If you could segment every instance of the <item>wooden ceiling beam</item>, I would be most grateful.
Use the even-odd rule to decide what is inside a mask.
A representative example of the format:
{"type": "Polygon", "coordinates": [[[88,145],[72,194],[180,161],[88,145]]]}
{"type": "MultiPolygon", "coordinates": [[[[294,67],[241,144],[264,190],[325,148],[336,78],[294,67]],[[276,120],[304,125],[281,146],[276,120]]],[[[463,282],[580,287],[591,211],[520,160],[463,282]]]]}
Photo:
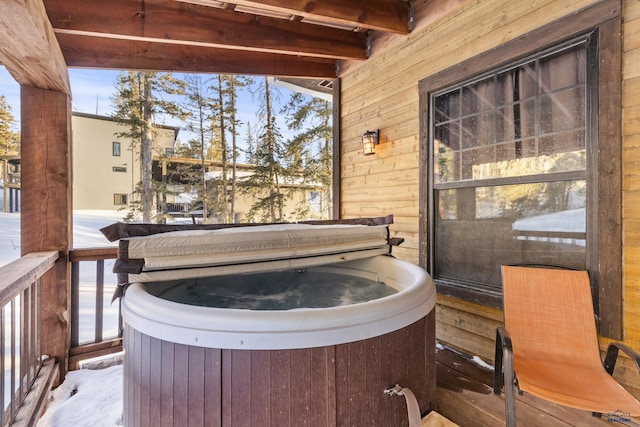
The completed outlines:
{"type": "Polygon", "coordinates": [[[310,56],[337,59],[367,59],[367,42],[365,34],[238,12],[170,0],[110,0],[107,5],[101,0],[45,0],[45,5],[50,20],[57,34],[97,35],[106,38],[115,38],[210,47],[233,50],[265,52],[299,56],[310,56]]]}
{"type": "Polygon", "coordinates": [[[63,33],[58,35],[60,46],[69,66],[74,67],[109,69],[188,72],[283,76],[331,79],[336,79],[336,60],[322,58],[300,57],[257,52],[252,53],[249,60],[246,52],[189,45],[167,44],[133,40],[91,37],[80,35],[63,33]]]}
{"type": "Polygon", "coordinates": [[[41,1],[17,0],[0,0],[0,41],[0,61],[19,84],[30,86],[42,89],[53,90],[71,95],[67,66],[49,21],[44,7],[41,1]]]}
{"type": "Polygon", "coordinates": [[[301,16],[320,21],[333,22],[337,24],[348,25],[361,28],[408,35],[412,27],[409,2],[405,0],[371,0],[361,1],[327,0],[318,1],[308,0],[231,0],[230,2],[242,6],[301,16]]]}

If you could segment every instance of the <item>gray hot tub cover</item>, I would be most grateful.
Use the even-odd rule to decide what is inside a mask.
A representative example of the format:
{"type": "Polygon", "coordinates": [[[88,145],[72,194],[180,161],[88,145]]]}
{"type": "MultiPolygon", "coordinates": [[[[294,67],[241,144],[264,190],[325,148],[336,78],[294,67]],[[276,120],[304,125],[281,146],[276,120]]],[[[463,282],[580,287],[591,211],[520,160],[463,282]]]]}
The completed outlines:
{"type": "MultiPolygon", "coordinates": [[[[130,228],[118,226],[116,231],[120,238],[118,254],[114,272],[120,273],[119,281],[124,285],[135,282],[147,282],[209,276],[306,267],[374,256],[390,252],[390,245],[401,243],[401,239],[389,239],[388,224],[393,222],[392,217],[380,218],[288,224],[265,224],[248,227],[192,226],[181,228],[177,226],[158,226],[139,224],[130,228]]],[[[114,237],[114,225],[102,231],[109,238],[114,237]]]]}

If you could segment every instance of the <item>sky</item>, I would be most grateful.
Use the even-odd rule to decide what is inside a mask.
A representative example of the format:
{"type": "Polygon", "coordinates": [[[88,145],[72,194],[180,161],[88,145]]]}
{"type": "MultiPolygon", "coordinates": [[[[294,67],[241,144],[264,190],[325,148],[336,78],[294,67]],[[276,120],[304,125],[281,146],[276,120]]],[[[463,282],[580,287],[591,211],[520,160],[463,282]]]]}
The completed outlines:
{"type": "MultiPolygon", "coordinates": [[[[72,111],[93,114],[108,116],[113,113],[112,98],[115,92],[114,85],[120,71],[116,70],[105,70],[69,68],[69,76],[72,94],[72,111]]],[[[0,96],[5,96],[11,108],[12,113],[17,121],[20,117],[20,89],[19,85],[4,67],[0,66],[0,96]]],[[[239,131],[241,141],[246,134],[246,125],[249,121],[254,127],[258,120],[257,115],[257,104],[248,91],[240,91],[238,99],[238,118],[242,124],[239,131]]],[[[287,89],[280,88],[275,91],[279,93],[279,100],[274,101],[276,112],[280,109],[279,104],[287,101],[291,92],[287,89]]],[[[157,118],[155,123],[181,127],[185,126],[179,120],[169,118],[157,118]]],[[[282,115],[276,114],[281,133],[286,137],[288,132],[282,115]]],[[[189,133],[182,129],[178,136],[179,141],[186,143],[189,137],[189,133]]],[[[173,73],[177,77],[182,78],[185,74],[179,73],[173,73]]],[[[14,131],[20,131],[17,125],[14,131]]]]}
{"type": "MultiPolygon", "coordinates": [[[[119,72],[114,70],[69,69],[69,74],[72,90],[72,111],[103,115],[109,115],[112,111],[111,103],[110,99],[114,90],[114,84],[119,72]]],[[[0,66],[0,95],[4,95],[7,99],[8,103],[12,106],[12,113],[18,120],[20,109],[20,88],[18,84],[4,67],[0,66]]]]}

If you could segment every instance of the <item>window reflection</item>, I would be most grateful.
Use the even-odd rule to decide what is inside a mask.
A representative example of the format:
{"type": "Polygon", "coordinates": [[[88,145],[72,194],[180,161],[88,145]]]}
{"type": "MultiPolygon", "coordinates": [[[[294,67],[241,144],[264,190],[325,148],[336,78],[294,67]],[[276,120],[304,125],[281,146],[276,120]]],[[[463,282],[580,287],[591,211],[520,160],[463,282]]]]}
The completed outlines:
{"type": "Polygon", "coordinates": [[[485,283],[498,288],[500,283],[499,268],[500,264],[524,264],[528,263],[557,264],[560,258],[563,265],[585,269],[586,243],[586,180],[581,180],[564,181],[444,190],[437,192],[438,212],[435,223],[436,235],[435,252],[436,278],[441,280],[485,283]]]}
{"type": "MultiPolygon", "coordinates": [[[[437,168],[434,178],[436,184],[466,180],[479,179],[475,170],[481,170],[482,179],[510,176],[556,172],[563,169],[556,164],[550,166],[545,163],[550,160],[555,164],[564,152],[585,156],[586,77],[586,49],[584,45],[579,45],[494,75],[481,81],[448,92],[434,97],[434,164],[437,168]],[[511,164],[506,167],[504,161],[531,158],[535,161],[519,163],[522,167],[511,164]],[[488,170],[494,171],[497,175],[485,175],[488,170]]],[[[579,169],[587,167],[583,163],[579,169]]]]}

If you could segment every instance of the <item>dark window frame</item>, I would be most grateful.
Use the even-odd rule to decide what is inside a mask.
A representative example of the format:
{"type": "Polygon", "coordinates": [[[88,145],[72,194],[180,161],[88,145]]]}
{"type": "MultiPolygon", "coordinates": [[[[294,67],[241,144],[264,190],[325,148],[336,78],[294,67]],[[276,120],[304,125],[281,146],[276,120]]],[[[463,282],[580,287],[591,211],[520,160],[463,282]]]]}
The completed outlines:
{"type": "Polygon", "coordinates": [[[112,156],[115,156],[120,157],[121,155],[121,143],[117,141],[113,141],[112,144],[112,156]]]}
{"type": "MultiPolygon", "coordinates": [[[[590,153],[592,163],[587,166],[588,170],[597,172],[596,182],[597,192],[588,196],[587,215],[594,216],[587,223],[590,247],[587,252],[587,264],[593,286],[600,334],[617,339],[622,338],[622,232],[621,111],[621,17],[619,1],[608,0],[552,23],[420,81],[419,86],[420,114],[420,265],[430,271],[430,243],[433,236],[433,216],[429,209],[433,204],[431,187],[430,150],[430,114],[429,107],[431,95],[446,88],[500,68],[577,37],[589,34],[596,39],[598,63],[592,65],[597,68],[597,88],[591,91],[590,105],[597,105],[597,111],[593,112],[596,124],[587,129],[589,135],[588,140],[598,148],[590,153]]],[[[459,286],[435,282],[439,293],[484,305],[502,308],[502,296],[459,286]]]]}
{"type": "Polygon", "coordinates": [[[114,205],[117,206],[123,206],[128,205],[128,194],[118,193],[114,193],[114,205]]]}

